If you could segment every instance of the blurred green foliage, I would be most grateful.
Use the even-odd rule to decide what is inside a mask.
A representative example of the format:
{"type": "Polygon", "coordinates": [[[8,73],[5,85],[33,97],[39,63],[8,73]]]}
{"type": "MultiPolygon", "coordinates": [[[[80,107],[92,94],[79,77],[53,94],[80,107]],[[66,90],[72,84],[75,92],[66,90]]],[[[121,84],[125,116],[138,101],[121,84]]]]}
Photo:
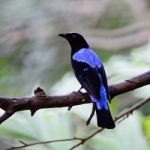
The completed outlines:
{"type": "Polygon", "coordinates": [[[143,122],[144,130],[146,134],[147,138],[149,142],[150,145],[150,117],[144,117],[143,122]]]}
{"type": "MultiPolygon", "coordinates": [[[[66,94],[73,91],[77,91],[80,87],[71,70],[70,61],[70,48],[67,42],[57,37],[57,34],[63,32],[81,32],[87,38],[89,38],[89,43],[98,54],[104,63],[108,78],[110,83],[116,83],[134,76],[149,70],[150,62],[150,45],[147,40],[138,45],[130,47],[127,44],[131,41],[116,43],[112,40],[111,48],[107,50],[107,40],[119,38],[118,40],[127,35],[131,36],[132,32],[144,30],[150,29],[143,23],[149,21],[149,6],[146,1],[135,0],[134,3],[131,1],[108,0],[82,1],[69,0],[41,1],[36,0],[30,1],[16,0],[6,1],[0,1],[0,91],[0,96],[10,97],[31,95],[37,86],[44,88],[49,95],[57,95],[66,94]],[[122,43],[123,46],[115,49],[113,46],[122,43]],[[99,41],[94,40],[97,37],[99,41]],[[134,29],[133,25],[137,24],[134,29]],[[133,29],[128,30],[129,27],[133,29]]],[[[96,118],[94,117],[89,128],[84,124],[89,115],[91,110],[91,105],[74,107],[69,113],[66,108],[56,109],[40,110],[31,118],[29,112],[19,112],[3,123],[0,127],[0,150],[15,145],[19,145],[19,139],[29,143],[35,141],[53,140],[77,136],[84,137],[88,135],[97,129],[96,124],[96,118]]],[[[102,149],[118,150],[122,149],[129,150],[148,150],[150,139],[150,120],[149,116],[150,112],[150,104],[148,104],[118,125],[115,130],[105,130],[77,149],[96,150],[102,149]]],[[[116,97],[111,104],[111,109],[114,116],[117,113],[141,99],[149,97],[149,86],[116,97]]],[[[26,149],[40,149],[44,150],[51,149],[57,150],[62,149],[67,149],[77,142],[57,143],[33,146],[26,149]]],[[[146,35],[142,31],[142,35],[131,40],[139,41],[145,39],[146,35]]]]}

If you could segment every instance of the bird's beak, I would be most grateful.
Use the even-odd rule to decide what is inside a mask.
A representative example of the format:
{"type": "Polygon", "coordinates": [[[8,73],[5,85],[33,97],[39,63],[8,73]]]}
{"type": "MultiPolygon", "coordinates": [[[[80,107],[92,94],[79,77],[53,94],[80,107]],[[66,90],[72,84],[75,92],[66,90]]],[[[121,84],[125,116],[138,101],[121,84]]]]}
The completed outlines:
{"type": "Polygon", "coordinates": [[[64,38],[66,38],[66,34],[58,34],[58,36],[60,36],[64,38]]]}

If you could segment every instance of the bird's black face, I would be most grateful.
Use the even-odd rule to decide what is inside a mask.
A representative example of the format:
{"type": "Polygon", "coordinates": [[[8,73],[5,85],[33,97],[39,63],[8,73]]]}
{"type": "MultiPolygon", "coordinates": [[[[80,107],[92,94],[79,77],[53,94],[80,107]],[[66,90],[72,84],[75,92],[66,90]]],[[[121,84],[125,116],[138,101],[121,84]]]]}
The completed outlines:
{"type": "Polygon", "coordinates": [[[59,34],[59,36],[63,37],[69,41],[67,42],[69,42],[72,49],[72,52],[75,52],[82,48],[88,48],[89,47],[86,41],[83,37],[83,36],[77,33],[67,33],[65,34],[59,34]]]}

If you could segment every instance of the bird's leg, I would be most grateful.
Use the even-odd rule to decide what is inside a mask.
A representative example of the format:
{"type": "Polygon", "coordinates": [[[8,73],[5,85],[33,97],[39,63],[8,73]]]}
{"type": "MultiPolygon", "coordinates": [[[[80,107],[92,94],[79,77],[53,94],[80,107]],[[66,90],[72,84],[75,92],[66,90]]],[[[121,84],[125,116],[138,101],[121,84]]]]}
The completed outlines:
{"type": "Polygon", "coordinates": [[[86,122],[87,127],[89,125],[91,120],[94,115],[96,109],[95,106],[96,108],[95,103],[93,103],[92,111],[90,115],[90,116],[86,122]]]}
{"type": "MultiPolygon", "coordinates": [[[[82,93],[81,90],[83,87],[81,86],[79,90],[78,89],[77,93],[82,93]]],[[[68,111],[70,111],[73,106],[69,106],[71,107],[68,107],[68,111]]]]}
{"type": "Polygon", "coordinates": [[[81,89],[83,89],[82,85],[79,90],[76,92],[80,92],[81,94],[81,89]]]}

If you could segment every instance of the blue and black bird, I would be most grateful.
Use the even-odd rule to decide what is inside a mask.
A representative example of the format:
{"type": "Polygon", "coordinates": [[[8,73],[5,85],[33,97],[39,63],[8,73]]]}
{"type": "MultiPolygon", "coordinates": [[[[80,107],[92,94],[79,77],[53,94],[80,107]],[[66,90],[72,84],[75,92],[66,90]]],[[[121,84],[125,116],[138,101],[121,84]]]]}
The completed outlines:
{"type": "Polygon", "coordinates": [[[97,120],[97,124],[99,127],[111,129],[115,127],[115,125],[110,112],[108,105],[108,100],[110,100],[109,90],[108,87],[107,80],[105,72],[103,65],[101,61],[95,52],[91,49],[86,41],[83,37],[83,36],[77,33],[68,33],[64,34],[59,34],[59,36],[63,37],[68,40],[69,43],[71,47],[71,59],[72,67],[77,78],[82,87],[87,91],[90,96],[92,102],[95,104],[96,108],[97,120]]]}

